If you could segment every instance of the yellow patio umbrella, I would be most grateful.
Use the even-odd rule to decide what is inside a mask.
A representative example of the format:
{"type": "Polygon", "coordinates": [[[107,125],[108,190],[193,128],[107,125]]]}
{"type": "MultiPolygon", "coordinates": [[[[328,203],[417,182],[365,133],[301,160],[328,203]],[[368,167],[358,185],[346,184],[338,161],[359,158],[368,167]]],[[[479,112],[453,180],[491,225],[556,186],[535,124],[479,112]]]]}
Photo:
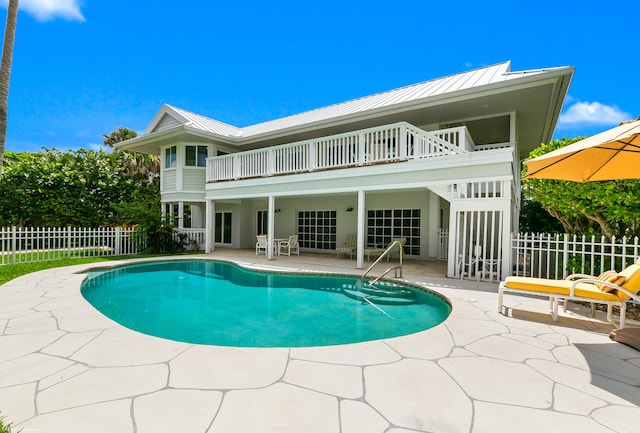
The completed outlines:
{"type": "Polygon", "coordinates": [[[640,119],[623,124],[611,129],[525,162],[527,166],[526,178],[534,178],[564,180],[582,182],[604,180],[633,179],[640,178],[640,119]]]}

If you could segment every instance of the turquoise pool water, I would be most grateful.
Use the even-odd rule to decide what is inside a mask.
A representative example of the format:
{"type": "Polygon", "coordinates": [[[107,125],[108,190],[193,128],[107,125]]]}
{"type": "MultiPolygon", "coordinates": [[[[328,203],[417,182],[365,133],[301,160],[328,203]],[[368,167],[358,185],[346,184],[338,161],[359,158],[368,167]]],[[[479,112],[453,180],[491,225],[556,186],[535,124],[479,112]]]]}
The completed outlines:
{"type": "Polygon", "coordinates": [[[144,263],[91,271],[82,286],[82,295],[101,313],[124,326],[146,334],[189,343],[245,347],[299,347],[344,344],[406,335],[430,328],[444,321],[451,311],[449,301],[437,294],[403,285],[377,283],[375,288],[360,285],[356,277],[272,273],[249,270],[228,262],[201,260],[179,260],[144,263]]]}

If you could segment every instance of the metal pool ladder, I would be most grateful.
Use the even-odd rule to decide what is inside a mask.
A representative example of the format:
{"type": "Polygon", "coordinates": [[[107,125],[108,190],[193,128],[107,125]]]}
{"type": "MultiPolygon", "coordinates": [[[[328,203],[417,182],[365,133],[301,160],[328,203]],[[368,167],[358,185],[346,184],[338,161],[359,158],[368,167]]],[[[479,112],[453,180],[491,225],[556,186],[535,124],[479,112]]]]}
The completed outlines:
{"type": "Polygon", "coordinates": [[[399,265],[392,267],[388,269],[381,275],[377,277],[368,284],[373,285],[386,275],[391,271],[394,270],[394,278],[402,278],[403,274],[403,245],[398,241],[393,241],[387,248],[363,273],[360,278],[363,282],[365,277],[373,268],[377,264],[397,246],[399,249],[399,265]]]}

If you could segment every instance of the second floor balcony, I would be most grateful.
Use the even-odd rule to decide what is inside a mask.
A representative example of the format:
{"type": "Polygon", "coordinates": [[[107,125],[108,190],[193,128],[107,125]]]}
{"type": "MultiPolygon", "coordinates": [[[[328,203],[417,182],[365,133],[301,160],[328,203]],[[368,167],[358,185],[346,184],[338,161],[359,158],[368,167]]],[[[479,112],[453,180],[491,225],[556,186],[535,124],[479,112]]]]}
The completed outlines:
{"type": "Polygon", "coordinates": [[[384,163],[400,162],[418,158],[429,158],[476,151],[473,141],[465,126],[427,132],[406,122],[400,122],[393,124],[265,148],[208,158],[206,162],[206,179],[207,183],[263,177],[354,167],[384,163]]]}

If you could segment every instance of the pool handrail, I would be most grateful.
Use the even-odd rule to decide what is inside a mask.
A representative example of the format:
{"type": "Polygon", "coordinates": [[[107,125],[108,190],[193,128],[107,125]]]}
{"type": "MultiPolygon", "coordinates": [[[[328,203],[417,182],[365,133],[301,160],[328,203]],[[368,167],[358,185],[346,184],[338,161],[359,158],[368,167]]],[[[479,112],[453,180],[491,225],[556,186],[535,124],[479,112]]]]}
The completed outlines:
{"type": "Polygon", "coordinates": [[[380,276],[374,279],[370,284],[373,284],[379,280],[385,275],[392,270],[396,269],[400,269],[399,276],[396,270],[395,278],[402,278],[403,262],[403,245],[397,240],[392,242],[380,256],[365,270],[361,276],[361,280],[364,280],[365,276],[372,270],[374,266],[380,262],[387,254],[390,254],[394,247],[398,246],[399,250],[399,265],[388,269],[380,276]]]}

